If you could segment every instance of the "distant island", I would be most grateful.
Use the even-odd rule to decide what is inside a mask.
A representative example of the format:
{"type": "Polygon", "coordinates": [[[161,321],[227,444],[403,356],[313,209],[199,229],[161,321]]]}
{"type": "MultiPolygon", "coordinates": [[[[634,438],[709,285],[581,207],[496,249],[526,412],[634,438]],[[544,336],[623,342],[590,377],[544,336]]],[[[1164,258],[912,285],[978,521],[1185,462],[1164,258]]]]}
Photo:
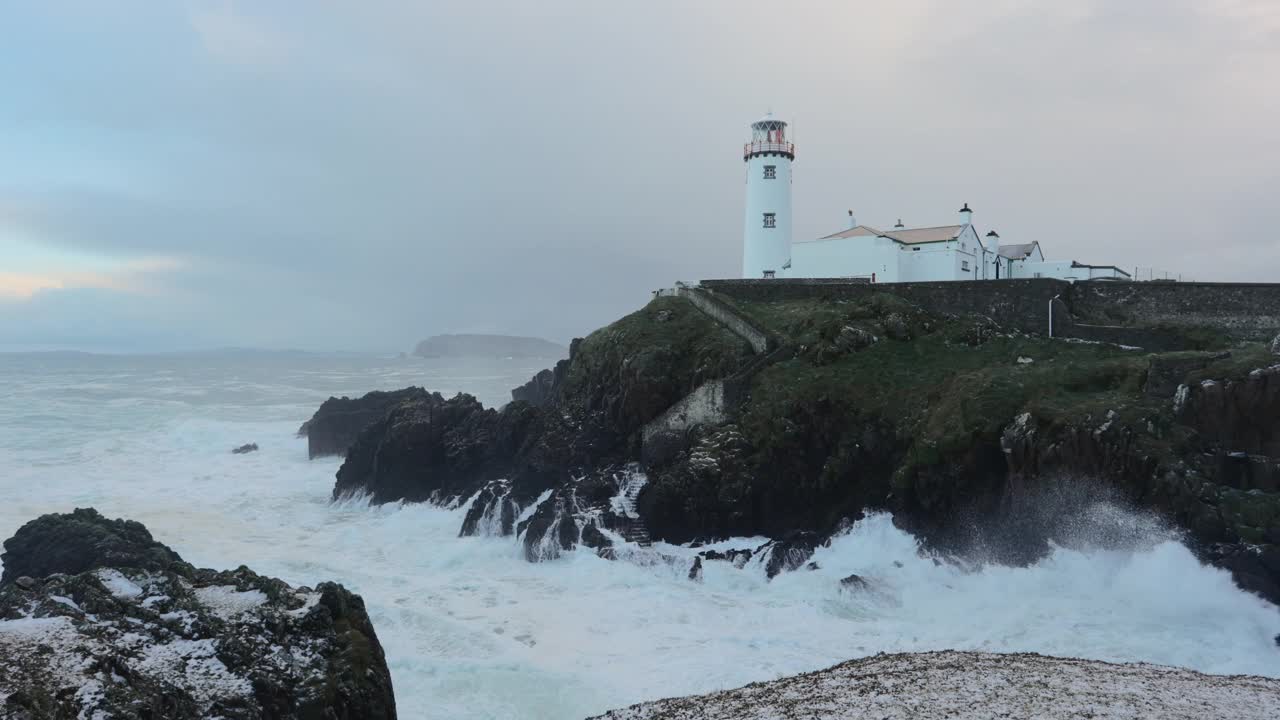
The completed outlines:
{"type": "Polygon", "coordinates": [[[515,336],[480,334],[446,334],[431,337],[418,343],[414,350],[414,356],[432,358],[469,357],[506,358],[542,358],[557,359],[567,357],[569,353],[568,347],[540,338],[515,336]]]}

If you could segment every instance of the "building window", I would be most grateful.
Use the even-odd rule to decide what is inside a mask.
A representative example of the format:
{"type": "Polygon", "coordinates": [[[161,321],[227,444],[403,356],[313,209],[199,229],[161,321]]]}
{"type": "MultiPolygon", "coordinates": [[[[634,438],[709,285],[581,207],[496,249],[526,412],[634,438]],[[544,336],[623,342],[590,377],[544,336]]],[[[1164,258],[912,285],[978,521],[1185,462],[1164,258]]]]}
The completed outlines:
{"type": "Polygon", "coordinates": [[[910,249],[914,252],[919,252],[920,250],[920,248],[918,247],[914,247],[910,249]]]}
{"type": "Polygon", "coordinates": [[[966,272],[970,270],[969,263],[966,259],[961,262],[961,267],[962,271],[966,271],[966,272]]]}
{"type": "Polygon", "coordinates": [[[776,213],[763,213],[763,227],[766,228],[771,229],[776,227],[776,213]]]}
{"type": "Polygon", "coordinates": [[[765,165],[763,168],[763,175],[764,179],[776,179],[776,166],[772,165],[765,165]]]}

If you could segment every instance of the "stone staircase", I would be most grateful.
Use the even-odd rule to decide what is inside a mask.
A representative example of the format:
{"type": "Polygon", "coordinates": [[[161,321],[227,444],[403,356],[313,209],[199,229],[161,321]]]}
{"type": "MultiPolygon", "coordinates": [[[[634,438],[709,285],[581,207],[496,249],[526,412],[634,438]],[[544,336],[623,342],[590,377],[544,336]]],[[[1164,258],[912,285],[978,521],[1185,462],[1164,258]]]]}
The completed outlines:
{"type": "Polygon", "coordinates": [[[610,503],[608,508],[600,508],[601,510],[610,509],[618,520],[612,530],[618,533],[628,542],[647,547],[651,545],[651,537],[647,527],[636,510],[636,499],[647,482],[642,476],[633,475],[622,480],[620,494],[610,503]]]}
{"type": "Polygon", "coordinates": [[[651,537],[646,525],[640,518],[636,509],[636,498],[645,483],[630,483],[625,487],[620,502],[623,511],[622,518],[618,531],[627,541],[646,547],[651,546],[651,537]]]}

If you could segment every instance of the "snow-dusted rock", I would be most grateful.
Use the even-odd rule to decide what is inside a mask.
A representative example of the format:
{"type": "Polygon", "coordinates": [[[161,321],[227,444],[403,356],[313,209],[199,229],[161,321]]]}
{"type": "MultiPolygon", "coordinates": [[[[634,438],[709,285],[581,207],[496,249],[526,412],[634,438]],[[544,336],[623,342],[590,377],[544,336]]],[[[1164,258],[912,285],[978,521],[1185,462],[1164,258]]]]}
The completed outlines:
{"type": "Polygon", "coordinates": [[[107,519],[89,508],[64,515],[46,515],[23,526],[4,546],[5,577],[0,583],[0,718],[162,718],[178,720],[219,717],[226,720],[260,718],[374,718],[392,720],[396,715],[389,671],[361,599],[338,585],[325,582],[313,590],[258,575],[245,567],[225,572],[192,568],[138,523],[107,519]],[[10,577],[10,568],[40,569],[36,577],[10,577]]]}
{"type": "Polygon", "coordinates": [[[769,720],[785,718],[821,718],[828,720],[915,720],[983,718],[1161,718],[1165,720],[1199,720],[1203,718],[1232,718],[1236,720],[1269,720],[1280,716],[1280,680],[1246,676],[1214,676],[1181,669],[1144,664],[1118,664],[1026,654],[999,654],[945,651],[929,653],[881,655],[848,662],[827,669],[703,696],[668,699],[613,711],[598,717],[610,720],[769,720]]]}

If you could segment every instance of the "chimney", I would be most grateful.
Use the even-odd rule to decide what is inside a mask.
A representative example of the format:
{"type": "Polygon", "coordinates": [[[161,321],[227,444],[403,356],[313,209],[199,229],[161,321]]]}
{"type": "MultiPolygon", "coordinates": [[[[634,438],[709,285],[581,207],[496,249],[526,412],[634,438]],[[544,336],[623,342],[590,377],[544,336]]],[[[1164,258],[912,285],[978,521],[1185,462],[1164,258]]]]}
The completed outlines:
{"type": "Polygon", "coordinates": [[[905,228],[905,227],[900,217],[897,221],[897,223],[894,227],[894,229],[901,229],[905,228]]]}
{"type": "Polygon", "coordinates": [[[853,229],[858,226],[853,212],[850,208],[848,211],[848,229],[853,229]]]}
{"type": "Polygon", "coordinates": [[[972,211],[966,202],[960,211],[959,210],[961,225],[967,226],[971,224],[972,215],[972,211]]]}
{"type": "Polygon", "coordinates": [[[993,253],[998,253],[1000,244],[1000,236],[994,231],[990,231],[986,236],[984,243],[987,251],[993,253]]]}

